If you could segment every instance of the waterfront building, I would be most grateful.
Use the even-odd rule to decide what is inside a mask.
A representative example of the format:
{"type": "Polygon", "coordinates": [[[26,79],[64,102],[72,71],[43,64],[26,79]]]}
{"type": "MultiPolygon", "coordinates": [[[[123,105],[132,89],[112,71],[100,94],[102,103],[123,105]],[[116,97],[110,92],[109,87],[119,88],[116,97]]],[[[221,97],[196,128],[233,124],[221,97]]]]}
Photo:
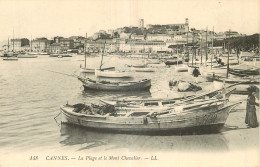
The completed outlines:
{"type": "Polygon", "coordinates": [[[119,51],[122,52],[130,52],[131,48],[130,50],[130,45],[127,44],[127,41],[129,41],[125,39],[121,39],[119,42],[119,51]]]}
{"type": "Polygon", "coordinates": [[[62,52],[66,52],[71,49],[73,49],[73,40],[68,38],[61,38],[60,41],[61,50],[62,52]]]}
{"type": "Polygon", "coordinates": [[[31,41],[31,46],[32,44],[31,48],[33,52],[47,52],[49,51],[50,41],[46,38],[42,37],[44,38],[37,38],[31,41]]]}
{"type": "Polygon", "coordinates": [[[130,48],[131,52],[136,53],[153,53],[162,52],[166,52],[170,50],[166,45],[167,44],[163,41],[142,41],[138,40],[136,41],[130,41],[126,44],[130,45],[130,48]]]}
{"type": "Polygon", "coordinates": [[[127,40],[121,40],[120,43],[119,51],[129,53],[129,52],[134,53],[149,53],[164,52],[169,51],[171,50],[167,47],[165,42],[163,41],[154,41],[136,40],[131,39],[127,40]]]}
{"type": "Polygon", "coordinates": [[[61,53],[62,52],[61,49],[61,44],[59,43],[53,43],[51,44],[50,45],[49,52],[52,53],[61,53]]]}
{"type": "Polygon", "coordinates": [[[105,47],[105,52],[112,53],[117,51],[117,48],[116,41],[112,39],[100,39],[96,40],[88,41],[86,44],[86,50],[91,53],[94,52],[103,52],[103,51],[105,47]]]}
{"type": "Polygon", "coordinates": [[[9,51],[16,51],[14,52],[19,51],[28,51],[23,49],[27,49],[27,48],[23,46],[29,45],[29,40],[26,38],[22,38],[20,39],[11,39],[9,45],[9,51]]]}

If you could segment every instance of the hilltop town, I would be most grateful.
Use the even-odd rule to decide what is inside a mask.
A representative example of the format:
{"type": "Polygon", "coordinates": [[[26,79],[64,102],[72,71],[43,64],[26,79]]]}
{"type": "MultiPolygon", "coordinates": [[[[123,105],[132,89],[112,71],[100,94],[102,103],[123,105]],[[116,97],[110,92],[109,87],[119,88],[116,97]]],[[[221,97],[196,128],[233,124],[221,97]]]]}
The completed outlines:
{"type": "Polygon", "coordinates": [[[224,32],[214,32],[213,27],[211,31],[207,28],[204,30],[198,30],[190,27],[188,18],[186,18],[184,23],[178,24],[154,25],[148,24],[144,26],[144,19],[139,19],[139,25],[135,27],[124,27],[115,29],[101,30],[88,37],[86,32],[86,37],[80,36],[72,36],[67,38],[65,37],[57,36],[52,39],[48,39],[44,37],[34,39],[30,41],[28,38],[12,39],[8,42],[10,43],[2,46],[4,51],[11,51],[18,52],[23,51],[57,53],[71,52],[80,54],[85,52],[90,53],[97,53],[103,51],[104,47],[106,52],[111,53],[147,53],[170,52],[174,46],[182,46],[186,45],[195,47],[196,46],[201,47],[205,46],[210,47],[222,46],[222,41],[228,38],[241,37],[247,36],[231,30],[224,32]]]}

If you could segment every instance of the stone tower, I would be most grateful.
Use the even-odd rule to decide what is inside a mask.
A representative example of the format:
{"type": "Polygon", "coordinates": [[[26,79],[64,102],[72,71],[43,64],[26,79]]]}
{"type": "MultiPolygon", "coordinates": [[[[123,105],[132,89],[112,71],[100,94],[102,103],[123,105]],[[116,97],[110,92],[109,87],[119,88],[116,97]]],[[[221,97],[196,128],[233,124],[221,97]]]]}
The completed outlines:
{"type": "Polygon", "coordinates": [[[139,28],[144,28],[144,19],[139,19],[139,28]]]}

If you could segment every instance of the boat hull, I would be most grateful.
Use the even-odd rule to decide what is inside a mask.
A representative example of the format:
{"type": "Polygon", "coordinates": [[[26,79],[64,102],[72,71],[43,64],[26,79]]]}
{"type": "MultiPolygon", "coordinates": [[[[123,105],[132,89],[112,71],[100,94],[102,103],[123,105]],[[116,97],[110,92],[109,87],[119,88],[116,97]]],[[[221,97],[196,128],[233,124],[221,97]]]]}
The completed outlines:
{"type": "Polygon", "coordinates": [[[184,63],[180,60],[169,60],[165,61],[165,64],[168,65],[175,65],[184,63]]]}
{"type": "Polygon", "coordinates": [[[95,75],[96,77],[100,77],[115,78],[131,78],[133,77],[133,73],[131,72],[127,72],[111,71],[105,71],[95,70],[95,75]]]}
{"type": "Polygon", "coordinates": [[[226,121],[228,117],[230,110],[236,105],[229,105],[219,109],[215,109],[205,112],[192,112],[188,114],[181,114],[168,116],[146,117],[124,117],[102,116],[94,116],[78,114],[73,112],[70,108],[65,106],[61,106],[62,120],[63,123],[67,123],[86,127],[88,128],[105,130],[109,131],[126,132],[161,132],[168,131],[175,132],[189,130],[198,130],[202,127],[212,131],[218,131],[222,128],[226,121]]]}
{"type": "MultiPolygon", "coordinates": [[[[95,73],[95,69],[93,68],[80,68],[80,72],[85,73],[95,73]]],[[[102,70],[115,70],[115,67],[108,67],[106,68],[102,68],[102,70]]]]}
{"type": "Polygon", "coordinates": [[[87,79],[85,79],[79,78],[79,79],[83,84],[85,90],[91,89],[94,90],[112,91],[148,91],[151,87],[151,80],[143,80],[135,82],[114,82],[116,83],[110,82],[98,82],[87,79]]]}

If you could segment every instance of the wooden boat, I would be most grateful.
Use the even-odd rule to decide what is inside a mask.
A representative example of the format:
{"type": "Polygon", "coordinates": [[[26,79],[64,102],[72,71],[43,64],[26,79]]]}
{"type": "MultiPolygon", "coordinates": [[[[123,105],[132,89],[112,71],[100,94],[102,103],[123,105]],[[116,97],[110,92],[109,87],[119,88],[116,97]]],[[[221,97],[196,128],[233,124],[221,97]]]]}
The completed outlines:
{"type": "MultiPolygon", "coordinates": [[[[85,73],[95,73],[95,68],[87,68],[81,67],[80,70],[80,72],[85,73]]],[[[115,67],[105,67],[107,68],[102,68],[102,70],[115,70],[115,67]]]]}
{"type": "Polygon", "coordinates": [[[173,105],[180,104],[181,104],[194,101],[198,102],[202,102],[210,100],[223,99],[228,99],[229,97],[236,89],[231,87],[223,88],[209,92],[203,93],[195,96],[195,95],[190,96],[186,97],[166,98],[158,98],[138,99],[117,99],[116,101],[112,100],[108,100],[100,99],[101,102],[105,104],[113,105],[116,107],[120,107],[120,108],[124,107],[129,108],[138,108],[143,107],[158,108],[158,107],[162,108],[166,108],[173,105]]]}
{"type": "Polygon", "coordinates": [[[3,60],[6,61],[18,61],[18,58],[16,57],[4,57],[3,60]]]}
{"type": "Polygon", "coordinates": [[[251,66],[243,64],[240,65],[232,67],[229,68],[229,73],[230,73],[234,75],[241,76],[241,77],[253,75],[259,75],[260,68],[259,67],[251,66]]]}
{"type": "Polygon", "coordinates": [[[143,68],[147,67],[147,64],[136,64],[134,65],[126,65],[129,67],[139,68],[143,68]]]}
{"type": "Polygon", "coordinates": [[[48,57],[60,57],[58,56],[63,57],[73,57],[71,55],[67,54],[52,54],[48,57]]]}
{"type": "Polygon", "coordinates": [[[164,62],[166,65],[173,65],[182,64],[183,63],[182,60],[174,59],[169,59],[164,62]]]}
{"type": "Polygon", "coordinates": [[[156,59],[146,59],[145,62],[147,64],[160,64],[162,62],[160,60],[156,59]]]}
{"type": "Polygon", "coordinates": [[[166,131],[175,132],[182,132],[189,131],[193,132],[205,130],[205,131],[210,133],[219,131],[225,123],[232,108],[236,106],[241,103],[227,104],[224,102],[220,102],[216,101],[216,102],[209,103],[204,105],[198,105],[194,104],[191,106],[187,105],[179,106],[165,110],[138,110],[130,111],[116,110],[114,106],[108,105],[99,106],[95,105],[87,106],[89,105],[81,104],[71,105],[67,104],[60,107],[62,116],[61,123],[67,123],[82,126],[87,128],[98,129],[109,131],[126,132],[131,132],[135,133],[140,132],[162,132],[166,131]]]}
{"type": "Polygon", "coordinates": [[[132,72],[133,71],[140,72],[153,72],[156,70],[154,68],[144,67],[139,67],[141,68],[137,67],[131,67],[132,72]]]}
{"type": "Polygon", "coordinates": [[[78,78],[83,84],[85,90],[90,89],[108,91],[146,91],[150,89],[151,87],[151,81],[150,79],[146,79],[138,81],[119,82],[101,81],[97,81],[87,78],[78,77],[78,78]]]}
{"type": "Polygon", "coordinates": [[[95,76],[97,77],[101,77],[116,78],[130,78],[134,77],[134,73],[133,72],[121,71],[110,71],[106,70],[102,71],[102,70],[95,69],[95,76]]]}
{"type": "Polygon", "coordinates": [[[39,56],[33,55],[25,54],[21,54],[16,57],[21,58],[37,58],[39,56]]]}

